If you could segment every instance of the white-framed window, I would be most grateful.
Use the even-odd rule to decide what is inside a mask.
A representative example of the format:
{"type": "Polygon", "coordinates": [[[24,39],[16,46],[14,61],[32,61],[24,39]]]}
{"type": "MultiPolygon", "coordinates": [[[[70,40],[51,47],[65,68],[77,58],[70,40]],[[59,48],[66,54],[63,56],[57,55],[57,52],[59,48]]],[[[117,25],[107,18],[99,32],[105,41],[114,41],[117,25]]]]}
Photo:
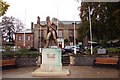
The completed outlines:
{"type": "Polygon", "coordinates": [[[22,40],[22,36],[18,36],[18,41],[21,41],[22,40]]]}
{"type": "Polygon", "coordinates": [[[27,36],[27,39],[30,40],[31,40],[31,36],[27,36]]]}
{"type": "Polygon", "coordinates": [[[73,42],[74,38],[74,30],[69,30],[69,38],[70,42],[73,42]]]}
{"type": "Polygon", "coordinates": [[[74,36],[74,30],[69,30],[69,36],[74,36]]]}
{"type": "Polygon", "coordinates": [[[58,32],[58,37],[63,37],[63,32],[64,31],[60,30],[58,32]]]}

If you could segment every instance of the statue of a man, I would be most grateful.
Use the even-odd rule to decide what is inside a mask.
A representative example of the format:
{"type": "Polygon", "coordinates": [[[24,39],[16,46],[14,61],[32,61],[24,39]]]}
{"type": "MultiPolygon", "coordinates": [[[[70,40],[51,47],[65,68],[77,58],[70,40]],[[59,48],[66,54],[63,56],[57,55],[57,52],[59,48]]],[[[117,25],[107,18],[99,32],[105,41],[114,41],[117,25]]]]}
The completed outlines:
{"type": "Polygon", "coordinates": [[[47,48],[49,43],[49,40],[51,36],[53,37],[56,43],[57,47],[59,47],[58,41],[57,38],[56,28],[55,27],[57,26],[54,22],[50,21],[50,17],[48,16],[46,17],[46,21],[47,25],[46,23],[47,28],[47,32],[46,43],[45,48],[47,48]]]}

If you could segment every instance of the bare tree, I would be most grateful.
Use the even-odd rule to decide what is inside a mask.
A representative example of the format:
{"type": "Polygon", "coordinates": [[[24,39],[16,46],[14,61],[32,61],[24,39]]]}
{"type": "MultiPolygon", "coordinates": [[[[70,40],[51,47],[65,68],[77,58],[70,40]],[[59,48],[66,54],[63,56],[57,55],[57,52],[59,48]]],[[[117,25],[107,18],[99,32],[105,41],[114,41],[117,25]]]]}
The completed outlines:
{"type": "Polygon", "coordinates": [[[13,37],[15,32],[17,32],[23,29],[23,24],[20,20],[13,17],[9,17],[5,16],[2,18],[2,22],[0,22],[0,26],[2,34],[3,44],[6,43],[13,43],[14,41],[13,37]]]}

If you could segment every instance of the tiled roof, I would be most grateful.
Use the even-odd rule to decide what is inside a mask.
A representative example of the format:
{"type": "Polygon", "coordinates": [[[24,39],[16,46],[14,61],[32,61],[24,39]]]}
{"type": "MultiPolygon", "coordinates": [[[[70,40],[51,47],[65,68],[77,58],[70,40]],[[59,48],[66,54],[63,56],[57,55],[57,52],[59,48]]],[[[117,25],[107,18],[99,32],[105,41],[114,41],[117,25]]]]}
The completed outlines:
{"type": "MultiPolygon", "coordinates": [[[[60,21],[64,24],[70,24],[74,23],[74,21],[60,21]]],[[[79,21],[75,21],[76,24],[79,24],[81,22],[79,21]]]]}
{"type": "MultiPolygon", "coordinates": [[[[75,22],[73,21],[60,21],[60,23],[67,24],[73,24],[75,22]]],[[[46,21],[41,21],[41,24],[46,24],[46,21]]],[[[75,21],[76,24],[79,24],[81,22],[79,21],[75,21]]]]}
{"type": "Polygon", "coordinates": [[[15,33],[32,33],[32,30],[30,29],[26,29],[25,31],[20,31],[15,33]]]}

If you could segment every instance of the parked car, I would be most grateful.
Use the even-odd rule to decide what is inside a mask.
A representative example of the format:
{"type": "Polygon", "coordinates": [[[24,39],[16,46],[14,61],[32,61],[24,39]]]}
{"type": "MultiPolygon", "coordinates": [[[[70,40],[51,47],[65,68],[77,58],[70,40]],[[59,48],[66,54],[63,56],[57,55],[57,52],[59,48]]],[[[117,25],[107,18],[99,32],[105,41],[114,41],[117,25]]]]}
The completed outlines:
{"type": "Polygon", "coordinates": [[[78,45],[75,46],[71,46],[73,52],[75,47],[76,47],[76,51],[77,53],[82,52],[84,52],[86,50],[78,45]]]}
{"type": "Polygon", "coordinates": [[[106,47],[100,46],[95,46],[94,49],[101,49],[106,47]]]}
{"type": "Polygon", "coordinates": [[[81,53],[85,51],[86,50],[82,47],[81,46],[80,51],[81,53]]]}
{"type": "Polygon", "coordinates": [[[65,53],[65,49],[64,48],[60,49],[62,50],[62,55],[66,54],[65,53]]]}
{"type": "Polygon", "coordinates": [[[5,50],[1,45],[0,47],[0,52],[6,51],[5,50]]]}
{"type": "Polygon", "coordinates": [[[71,53],[72,51],[72,50],[71,46],[65,46],[64,51],[65,49],[65,53],[71,53]]]}
{"type": "Polygon", "coordinates": [[[4,52],[5,50],[4,49],[0,49],[0,52],[4,52]]]}
{"type": "Polygon", "coordinates": [[[71,46],[73,52],[75,47],[76,47],[76,52],[80,52],[79,48],[80,50],[80,47],[78,46],[71,46]]]}

